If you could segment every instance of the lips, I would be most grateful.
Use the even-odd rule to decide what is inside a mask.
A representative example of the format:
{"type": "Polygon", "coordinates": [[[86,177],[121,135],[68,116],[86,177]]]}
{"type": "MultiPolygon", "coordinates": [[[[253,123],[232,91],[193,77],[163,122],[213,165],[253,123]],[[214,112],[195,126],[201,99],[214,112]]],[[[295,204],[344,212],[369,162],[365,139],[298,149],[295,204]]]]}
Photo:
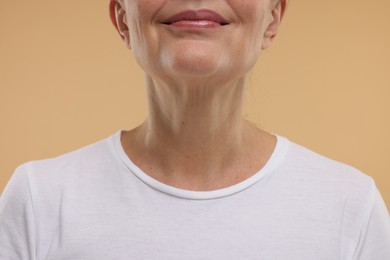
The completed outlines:
{"type": "Polygon", "coordinates": [[[184,26],[185,27],[194,27],[192,26],[201,27],[209,27],[224,26],[229,24],[227,20],[219,14],[215,12],[210,10],[203,9],[201,10],[189,10],[178,13],[170,17],[163,21],[163,24],[170,25],[175,25],[180,27],[184,26]]]}

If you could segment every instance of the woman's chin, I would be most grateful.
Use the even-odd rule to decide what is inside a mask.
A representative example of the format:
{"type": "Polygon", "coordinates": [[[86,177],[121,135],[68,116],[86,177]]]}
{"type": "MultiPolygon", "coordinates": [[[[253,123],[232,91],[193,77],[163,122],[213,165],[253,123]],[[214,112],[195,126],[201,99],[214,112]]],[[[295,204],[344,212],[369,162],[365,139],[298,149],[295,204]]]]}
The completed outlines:
{"type": "Polygon", "coordinates": [[[217,76],[219,72],[227,71],[225,67],[228,63],[226,56],[222,55],[221,50],[207,46],[210,48],[205,48],[205,46],[199,46],[202,45],[198,43],[196,44],[183,44],[167,50],[163,52],[162,59],[163,67],[167,70],[179,76],[194,78],[199,77],[205,77],[213,75],[217,76]]]}

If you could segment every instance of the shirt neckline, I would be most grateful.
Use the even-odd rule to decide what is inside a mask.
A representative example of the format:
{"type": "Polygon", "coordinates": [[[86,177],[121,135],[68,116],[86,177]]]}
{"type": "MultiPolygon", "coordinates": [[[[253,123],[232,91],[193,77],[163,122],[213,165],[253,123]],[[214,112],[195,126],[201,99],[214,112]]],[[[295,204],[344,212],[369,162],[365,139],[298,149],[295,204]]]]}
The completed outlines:
{"type": "Polygon", "coordinates": [[[284,158],[288,148],[289,140],[283,136],[276,135],[277,141],[274,150],[265,165],[256,173],[250,177],[236,184],[220,189],[208,191],[194,191],[177,188],[163,183],[153,178],[144,172],[136,165],[130,159],[125,152],[121,142],[121,135],[123,130],[120,130],[109,137],[108,140],[116,155],[129,171],[146,184],[155,189],[162,192],[179,198],[195,200],[201,200],[216,199],[229,196],[245,190],[258,182],[262,179],[271,174],[284,158]]]}

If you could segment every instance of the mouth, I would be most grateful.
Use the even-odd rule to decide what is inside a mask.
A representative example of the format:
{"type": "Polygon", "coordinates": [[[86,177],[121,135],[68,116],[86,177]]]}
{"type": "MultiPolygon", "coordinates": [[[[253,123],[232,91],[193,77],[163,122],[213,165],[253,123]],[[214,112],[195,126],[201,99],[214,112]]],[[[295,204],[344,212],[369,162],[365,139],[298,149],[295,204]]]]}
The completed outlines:
{"type": "Polygon", "coordinates": [[[223,16],[213,11],[205,9],[194,11],[196,10],[189,10],[178,13],[166,19],[162,23],[169,26],[179,27],[196,28],[208,28],[224,26],[228,25],[229,23],[223,16]]]}

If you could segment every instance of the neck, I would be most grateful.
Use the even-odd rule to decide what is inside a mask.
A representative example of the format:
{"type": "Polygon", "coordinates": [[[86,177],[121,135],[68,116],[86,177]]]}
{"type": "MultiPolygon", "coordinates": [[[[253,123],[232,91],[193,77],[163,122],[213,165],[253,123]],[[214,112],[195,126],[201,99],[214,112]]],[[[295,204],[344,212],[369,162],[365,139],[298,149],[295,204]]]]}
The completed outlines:
{"type": "MultiPolygon", "coordinates": [[[[159,178],[172,183],[186,183],[193,188],[196,181],[200,190],[205,188],[204,183],[208,183],[214,179],[223,180],[221,173],[228,174],[229,170],[237,172],[237,166],[243,166],[245,160],[249,159],[248,154],[258,158],[261,146],[257,140],[261,141],[260,134],[262,133],[242,118],[242,106],[244,91],[244,79],[229,85],[221,87],[203,86],[183,86],[158,84],[148,77],[147,82],[149,101],[149,115],[145,123],[133,131],[132,147],[137,147],[137,151],[143,156],[137,156],[137,152],[128,151],[136,164],[148,165],[144,171],[149,172],[154,171],[159,178]],[[200,183],[204,185],[200,189],[200,183]]],[[[254,163],[265,163],[258,160],[254,163]]],[[[258,164],[250,166],[256,168],[258,164]]],[[[230,173],[229,178],[233,177],[230,173]]]]}
{"type": "Polygon", "coordinates": [[[149,116],[145,124],[148,134],[149,141],[155,143],[155,142],[168,141],[177,145],[183,145],[183,150],[187,149],[191,144],[191,151],[196,147],[201,148],[208,144],[213,145],[220,140],[235,142],[231,145],[237,145],[240,140],[243,129],[242,108],[242,103],[244,91],[244,81],[243,79],[233,85],[224,87],[206,86],[178,86],[156,85],[152,80],[148,80],[149,110],[149,116]]]}

